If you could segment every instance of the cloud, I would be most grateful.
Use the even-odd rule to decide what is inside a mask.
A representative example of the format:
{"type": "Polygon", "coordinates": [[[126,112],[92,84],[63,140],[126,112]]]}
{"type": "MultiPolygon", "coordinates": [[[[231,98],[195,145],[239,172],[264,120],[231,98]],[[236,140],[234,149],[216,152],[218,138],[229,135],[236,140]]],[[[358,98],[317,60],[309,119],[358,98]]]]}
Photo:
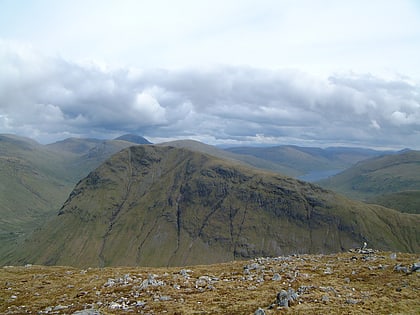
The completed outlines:
{"type": "Polygon", "coordinates": [[[383,78],[369,74],[335,74],[325,79],[313,76],[297,70],[269,70],[240,66],[223,66],[192,69],[166,70],[162,69],[146,70],[125,68],[109,69],[105,66],[92,63],[77,63],[58,57],[45,57],[35,53],[29,47],[19,47],[0,41],[0,132],[12,132],[35,138],[42,142],[54,141],[68,136],[111,137],[128,132],[133,132],[155,139],[188,137],[213,143],[249,144],[253,142],[264,142],[272,144],[291,143],[305,145],[348,145],[418,147],[418,137],[420,133],[420,85],[405,77],[383,78]]]}

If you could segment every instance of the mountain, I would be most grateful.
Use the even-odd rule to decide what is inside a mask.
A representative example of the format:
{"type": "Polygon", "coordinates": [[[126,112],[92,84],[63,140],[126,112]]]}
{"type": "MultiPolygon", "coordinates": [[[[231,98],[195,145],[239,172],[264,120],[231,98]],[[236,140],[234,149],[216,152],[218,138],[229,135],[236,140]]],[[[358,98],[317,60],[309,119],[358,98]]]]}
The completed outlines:
{"type": "Polygon", "coordinates": [[[413,208],[420,203],[419,197],[420,193],[420,151],[409,150],[405,150],[397,154],[387,155],[374,158],[359,162],[354,166],[341,173],[327,179],[319,182],[319,184],[326,188],[331,189],[355,199],[364,200],[371,202],[375,202],[398,209],[402,211],[413,212],[413,208]]]}
{"type": "Polygon", "coordinates": [[[359,246],[366,240],[373,248],[388,250],[419,252],[420,248],[420,215],[402,213],[382,207],[349,200],[315,185],[279,175],[258,170],[187,149],[167,146],[132,146],[114,155],[78,183],[56,217],[34,233],[20,248],[3,259],[2,264],[30,263],[52,265],[97,266],[141,265],[166,266],[205,264],[261,256],[275,256],[293,253],[327,253],[341,251],[359,246]]]}
{"type": "Polygon", "coordinates": [[[0,135],[0,251],[0,255],[10,247],[20,235],[24,234],[33,226],[43,221],[48,213],[54,211],[66,199],[74,184],[65,177],[65,171],[60,164],[67,161],[65,156],[47,150],[41,145],[31,139],[9,135],[0,135]]]}
{"type": "Polygon", "coordinates": [[[258,168],[264,170],[275,172],[280,174],[293,176],[299,174],[295,170],[286,166],[250,155],[244,154],[229,152],[229,150],[223,150],[211,145],[208,145],[198,141],[192,140],[177,140],[175,141],[165,142],[158,145],[165,146],[171,146],[179,148],[184,148],[203,153],[211,155],[215,157],[237,162],[243,163],[246,165],[258,168]]]}
{"type": "Polygon", "coordinates": [[[12,250],[22,236],[29,233],[57,212],[72,190],[77,182],[98,166],[111,155],[134,144],[126,141],[114,140],[82,139],[71,138],[48,145],[42,145],[31,139],[5,134],[0,136],[0,256],[12,250]]]}
{"type": "Polygon", "coordinates": [[[362,160],[387,153],[393,153],[390,151],[377,151],[369,149],[359,148],[337,147],[322,148],[308,147],[302,147],[290,145],[266,147],[240,147],[226,148],[225,150],[229,152],[244,155],[253,156],[282,166],[292,171],[283,174],[298,177],[303,180],[310,181],[315,181],[335,174],[351,166],[357,162],[362,160]]]}
{"type": "Polygon", "coordinates": [[[54,151],[59,152],[66,152],[78,155],[86,154],[92,149],[103,141],[99,139],[89,138],[68,138],[63,140],[59,141],[46,145],[46,147],[54,151]]]}
{"type": "Polygon", "coordinates": [[[132,134],[126,134],[124,135],[123,135],[114,139],[115,140],[121,140],[126,141],[137,144],[153,144],[150,142],[145,138],[144,137],[132,134]]]}

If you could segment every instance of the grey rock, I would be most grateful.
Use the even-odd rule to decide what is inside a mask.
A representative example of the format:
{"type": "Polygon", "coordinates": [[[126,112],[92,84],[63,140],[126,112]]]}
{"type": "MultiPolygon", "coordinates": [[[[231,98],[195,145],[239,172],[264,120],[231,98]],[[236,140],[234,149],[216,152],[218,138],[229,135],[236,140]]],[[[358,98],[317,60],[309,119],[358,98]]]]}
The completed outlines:
{"type": "Polygon", "coordinates": [[[142,301],[137,301],[135,304],[136,307],[144,307],[146,304],[146,302],[142,301]]]}
{"type": "Polygon", "coordinates": [[[397,264],[394,268],[394,271],[406,273],[408,273],[408,268],[405,266],[401,266],[401,264],[397,264]]]}
{"type": "Polygon", "coordinates": [[[265,311],[261,308],[258,308],[254,313],[254,315],[266,315],[265,311]]]}
{"type": "Polygon", "coordinates": [[[287,294],[288,292],[289,302],[294,302],[298,299],[298,295],[295,291],[294,289],[290,288],[289,287],[287,294]]]}
{"type": "Polygon", "coordinates": [[[420,272],[420,262],[415,262],[417,263],[414,263],[411,269],[411,272],[420,272]]]}
{"type": "Polygon", "coordinates": [[[97,310],[93,309],[86,309],[84,310],[77,311],[71,314],[75,315],[101,315],[102,313],[97,310]]]}
{"type": "Polygon", "coordinates": [[[161,301],[169,301],[173,299],[169,296],[163,295],[165,296],[160,296],[159,299],[161,301]]]}
{"type": "Polygon", "coordinates": [[[280,274],[276,273],[275,273],[272,278],[273,281],[280,281],[282,278],[280,274]]]}
{"type": "Polygon", "coordinates": [[[297,290],[297,294],[300,295],[306,294],[310,292],[311,290],[315,289],[315,286],[310,286],[302,285],[304,286],[300,286],[297,290]]]}
{"type": "Polygon", "coordinates": [[[181,270],[180,270],[179,274],[186,278],[189,278],[190,276],[189,272],[190,273],[193,271],[188,269],[183,269],[181,270]]]}
{"type": "Polygon", "coordinates": [[[161,286],[165,285],[163,281],[157,280],[155,279],[156,275],[152,274],[149,274],[147,279],[142,282],[139,287],[140,290],[146,289],[147,287],[152,286],[156,287],[157,286],[161,286]]]}
{"type": "Polygon", "coordinates": [[[330,301],[329,296],[327,295],[323,295],[321,301],[324,303],[326,303],[330,301]]]}
{"type": "Polygon", "coordinates": [[[257,263],[253,263],[249,265],[247,265],[247,269],[252,270],[256,270],[260,268],[260,265],[257,263]]]}
{"type": "Polygon", "coordinates": [[[288,291],[282,290],[277,294],[276,304],[281,307],[289,307],[290,302],[292,302],[292,303],[298,299],[298,296],[296,292],[291,288],[289,288],[288,291]]]}
{"type": "Polygon", "coordinates": [[[328,274],[328,275],[333,273],[331,268],[329,267],[327,267],[324,272],[324,274],[328,274]]]}
{"type": "Polygon", "coordinates": [[[283,290],[282,290],[277,294],[276,303],[277,305],[283,307],[289,307],[289,302],[288,295],[287,291],[283,290]]]}

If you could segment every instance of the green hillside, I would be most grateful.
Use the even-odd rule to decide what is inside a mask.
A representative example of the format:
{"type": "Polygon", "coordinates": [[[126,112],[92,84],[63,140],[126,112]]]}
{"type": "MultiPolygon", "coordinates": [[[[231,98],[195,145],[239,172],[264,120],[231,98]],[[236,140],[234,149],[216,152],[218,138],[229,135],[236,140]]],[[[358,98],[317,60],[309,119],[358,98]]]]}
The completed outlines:
{"type": "Polygon", "coordinates": [[[152,146],[133,146],[114,155],[78,184],[56,217],[34,233],[17,251],[5,257],[2,262],[7,264],[26,263],[84,266],[148,265],[161,266],[205,264],[259,256],[275,256],[293,253],[326,253],[342,251],[359,246],[366,240],[372,248],[416,252],[420,252],[420,215],[402,213],[378,206],[352,201],[314,185],[278,175],[249,168],[239,164],[215,158],[208,155],[180,148],[152,146]]]}
{"type": "Polygon", "coordinates": [[[293,171],[285,174],[292,176],[300,176],[309,175],[315,172],[319,173],[322,171],[334,171],[343,170],[362,160],[383,154],[385,153],[369,149],[358,148],[332,147],[327,148],[303,147],[287,145],[282,146],[264,147],[236,147],[224,149],[232,153],[250,156],[276,164],[293,171]]]}
{"type": "Polygon", "coordinates": [[[334,190],[351,198],[373,202],[392,207],[405,212],[416,212],[420,211],[416,207],[420,202],[419,198],[420,184],[420,151],[405,151],[398,154],[388,155],[383,156],[363,161],[345,171],[326,180],[317,182],[323,187],[334,190]]]}
{"type": "Polygon", "coordinates": [[[94,139],[69,139],[49,145],[42,145],[30,139],[11,135],[0,135],[0,257],[12,250],[17,244],[20,238],[31,232],[56,213],[68,196],[76,183],[111,155],[133,144],[125,141],[105,141],[94,139]]]}
{"type": "Polygon", "coordinates": [[[386,207],[398,210],[402,212],[413,213],[420,214],[420,190],[415,191],[405,191],[375,196],[368,199],[367,198],[367,202],[382,205],[386,207]]]}

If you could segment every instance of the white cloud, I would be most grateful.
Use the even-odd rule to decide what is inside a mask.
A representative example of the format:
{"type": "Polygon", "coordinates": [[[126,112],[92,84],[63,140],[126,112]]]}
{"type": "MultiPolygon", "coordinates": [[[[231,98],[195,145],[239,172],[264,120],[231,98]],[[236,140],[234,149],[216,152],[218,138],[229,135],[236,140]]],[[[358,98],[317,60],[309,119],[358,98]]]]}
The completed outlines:
{"type": "Polygon", "coordinates": [[[248,143],[253,140],[268,143],[284,143],[328,145],[348,143],[353,145],[418,147],[418,135],[420,131],[420,85],[413,79],[397,76],[390,78],[379,77],[371,74],[337,73],[325,79],[297,70],[270,70],[241,66],[222,66],[200,69],[188,68],[177,70],[120,68],[112,69],[91,64],[80,64],[57,57],[51,58],[39,56],[35,53],[15,53],[13,48],[6,49],[0,45],[0,63],[7,71],[0,73],[0,98],[0,132],[14,132],[36,138],[42,142],[60,139],[66,136],[105,136],[133,132],[155,139],[187,137],[220,143],[248,143]]]}
{"type": "Polygon", "coordinates": [[[396,112],[393,112],[390,118],[391,122],[396,125],[398,126],[405,125],[416,124],[420,125],[420,119],[416,119],[416,118],[414,115],[399,111],[394,111],[396,112]]]}
{"type": "Polygon", "coordinates": [[[144,120],[149,123],[156,124],[163,124],[166,122],[165,115],[165,109],[161,107],[158,101],[151,95],[146,91],[137,94],[135,101],[133,105],[134,115],[138,115],[139,119],[144,120]]]}
{"type": "Polygon", "coordinates": [[[370,128],[371,126],[373,129],[377,129],[377,130],[381,129],[381,128],[377,121],[375,120],[371,120],[370,128]]]}

